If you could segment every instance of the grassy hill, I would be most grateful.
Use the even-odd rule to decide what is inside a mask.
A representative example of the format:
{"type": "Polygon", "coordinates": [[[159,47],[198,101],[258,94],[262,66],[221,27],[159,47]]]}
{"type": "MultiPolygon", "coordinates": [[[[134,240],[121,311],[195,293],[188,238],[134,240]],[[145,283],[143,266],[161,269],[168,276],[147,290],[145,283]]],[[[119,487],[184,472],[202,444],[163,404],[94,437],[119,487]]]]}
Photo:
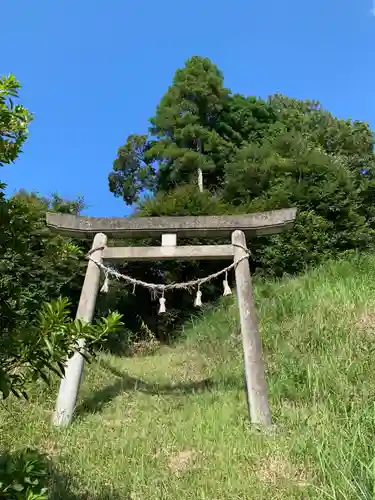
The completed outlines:
{"type": "Polygon", "coordinates": [[[223,500],[328,498],[335,499],[374,499],[375,373],[374,340],[375,328],[375,257],[353,257],[349,260],[328,264],[299,278],[274,282],[256,282],[256,293],[266,360],[272,413],[275,426],[271,431],[261,432],[249,427],[243,387],[242,356],[236,305],[231,297],[215,311],[208,311],[186,328],[181,341],[175,346],[162,348],[130,358],[102,355],[87,368],[74,423],[67,429],[56,429],[49,424],[56,394],[41,386],[34,390],[29,403],[12,400],[0,409],[0,449],[32,446],[46,452],[55,463],[53,499],[110,499],[119,500],[168,499],[223,500]]]}

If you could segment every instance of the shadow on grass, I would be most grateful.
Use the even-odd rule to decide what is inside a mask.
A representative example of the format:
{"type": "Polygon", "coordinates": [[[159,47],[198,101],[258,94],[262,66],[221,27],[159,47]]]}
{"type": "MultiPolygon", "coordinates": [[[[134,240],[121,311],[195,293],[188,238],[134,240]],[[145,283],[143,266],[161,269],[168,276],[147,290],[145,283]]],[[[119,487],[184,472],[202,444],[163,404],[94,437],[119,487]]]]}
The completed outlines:
{"type": "Polygon", "coordinates": [[[52,483],[49,495],[50,500],[131,500],[131,492],[125,493],[121,493],[112,490],[110,486],[105,486],[105,489],[99,493],[92,494],[89,491],[77,494],[73,492],[74,485],[71,479],[54,470],[52,473],[52,483]]]}
{"type": "Polygon", "coordinates": [[[210,391],[216,388],[239,388],[242,381],[235,378],[218,381],[211,378],[206,378],[202,380],[176,384],[162,384],[148,383],[144,381],[126,374],[107,363],[102,362],[103,366],[115,376],[119,378],[114,383],[94,393],[88,397],[76,408],[76,416],[82,416],[88,413],[93,413],[101,410],[104,405],[112,400],[123,392],[132,391],[136,391],[152,395],[173,395],[177,396],[200,393],[204,391],[210,391]]]}
{"type": "Polygon", "coordinates": [[[104,485],[103,490],[94,494],[87,491],[80,493],[74,493],[74,489],[79,490],[77,482],[57,469],[55,464],[46,454],[42,453],[35,449],[26,448],[15,452],[3,451],[0,456],[0,498],[9,500],[25,498],[36,498],[45,499],[58,500],[131,500],[130,490],[121,494],[112,490],[111,485],[104,485]],[[46,488],[47,492],[43,492],[46,488]]]}

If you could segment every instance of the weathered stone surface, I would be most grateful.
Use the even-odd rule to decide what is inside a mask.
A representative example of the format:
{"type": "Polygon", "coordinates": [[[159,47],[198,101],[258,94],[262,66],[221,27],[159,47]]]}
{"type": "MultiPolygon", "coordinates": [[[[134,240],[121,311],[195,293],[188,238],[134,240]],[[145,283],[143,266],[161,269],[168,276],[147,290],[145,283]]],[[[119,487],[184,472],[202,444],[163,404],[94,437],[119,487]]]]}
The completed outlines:
{"type": "Polygon", "coordinates": [[[234,230],[240,230],[249,236],[254,235],[277,233],[292,226],[295,219],[297,210],[293,208],[281,210],[243,215],[223,216],[205,216],[195,217],[191,216],[110,218],[98,218],[51,213],[46,214],[47,225],[56,232],[79,238],[92,238],[95,233],[104,233],[110,238],[131,238],[158,237],[165,233],[174,233],[181,237],[198,237],[229,236],[234,230]]]}
{"type": "Polygon", "coordinates": [[[245,234],[239,230],[232,233],[232,242],[234,249],[234,261],[238,263],[235,267],[235,278],[237,294],[237,301],[239,308],[241,329],[243,342],[245,375],[250,423],[271,426],[271,418],[268,400],[268,394],[262,349],[255,304],[253,296],[253,291],[249,260],[243,258],[247,255],[246,248],[247,244],[245,234]]]}
{"type": "Polygon", "coordinates": [[[198,246],[171,246],[149,247],[106,247],[103,252],[103,260],[118,262],[141,261],[187,260],[223,260],[233,258],[234,252],[232,245],[200,245],[198,246]]]}
{"type": "MultiPolygon", "coordinates": [[[[54,424],[58,426],[64,426],[69,424],[72,418],[76,403],[84,365],[84,359],[81,353],[76,351],[73,355],[67,362],[65,368],[65,375],[61,380],[59,393],[53,418],[54,424]]],[[[100,276],[101,272],[99,267],[91,260],[87,264],[87,269],[77,310],[76,318],[84,321],[91,322],[94,315],[97,295],[99,290],[100,276]]],[[[92,258],[98,262],[102,262],[103,249],[107,244],[107,235],[99,233],[94,237],[92,248],[93,249],[92,258]]],[[[79,347],[84,350],[85,341],[79,338],[78,343],[79,347]]]]}

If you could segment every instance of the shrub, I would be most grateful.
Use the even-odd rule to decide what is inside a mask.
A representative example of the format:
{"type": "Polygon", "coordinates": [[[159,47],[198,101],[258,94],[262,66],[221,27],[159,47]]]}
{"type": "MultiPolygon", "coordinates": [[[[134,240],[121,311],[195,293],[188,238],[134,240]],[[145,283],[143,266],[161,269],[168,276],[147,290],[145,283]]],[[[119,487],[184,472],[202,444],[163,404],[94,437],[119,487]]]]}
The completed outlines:
{"type": "Polygon", "coordinates": [[[0,499],[5,500],[48,500],[48,466],[46,457],[31,449],[12,454],[3,454],[0,458],[0,499]]]}
{"type": "Polygon", "coordinates": [[[53,372],[62,377],[64,373],[64,361],[77,350],[87,357],[90,348],[96,345],[99,341],[115,331],[121,324],[121,315],[112,312],[107,318],[102,318],[93,324],[77,319],[73,320],[69,316],[69,301],[61,298],[51,303],[45,303],[36,314],[36,318],[30,324],[12,332],[11,336],[1,335],[0,340],[0,393],[5,400],[11,392],[17,396],[23,396],[27,398],[27,387],[30,382],[41,379],[49,383],[49,373],[53,372]],[[86,342],[84,354],[78,340],[83,338],[86,342]]]}

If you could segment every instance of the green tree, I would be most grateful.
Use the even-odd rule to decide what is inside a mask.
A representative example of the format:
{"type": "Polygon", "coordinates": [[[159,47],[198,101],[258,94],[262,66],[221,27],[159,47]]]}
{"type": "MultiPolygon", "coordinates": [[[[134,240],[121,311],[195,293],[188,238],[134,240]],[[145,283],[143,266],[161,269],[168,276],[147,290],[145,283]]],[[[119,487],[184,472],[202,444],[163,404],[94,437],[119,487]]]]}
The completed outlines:
{"type": "Polygon", "coordinates": [[[224,159],[226,163],[233,158],[233,155],[242,147],[250,143],[254,143],[258,144],[268,137],[270,128],[277,122],[278,117],[272,104],[269,100],[264,100],[253,96],[247,97],[240,94],[232,94],[226,101],[216,125],[217,132],[231,145],[231,152],[230,156],[224,159]]]}
{"type": "MultiPolygon", "coordinates": [[[[60,296],[66,296],[74,301],[79,292],[78,284],[82,279],[83,270],[81,265],[84,255],[82,248],[73,241],[51,233],[45,222],[45,212],[53,206],[57,210],[61,209],[65,211],[69,203],[61,200],[56,196],[50,200],[43,199],[33,193],[29,194],[22,191],[13,197],[0,203],[1,216],[0,221],[0,326],[1,334],[7,335],[19,326],[29,323],[42,302],[56,299],[60,296]]],[[[72,213],[76,212],[78,202],[71,202],[72,213]]]]}
{"type": "Polygon", "coordinates": [[[360,121],[345,120],[334,117],[331,113],[324,109],[318,101],[302,100],[293,99],[280,94],[276,94],[268,98],[270,106],[274,110],[275,120],[275,128],[273,136],[293,131],[298,132],[311,142],[322,147],[325,153],[348,157],[352,160],[361,158],[364,162],[370,159],[374,149],[374,136],[368,124],[360,121]]]}
{"type": "Polygon", "coordinates": [[[151,147],[146,135],[130,135],[127,139],[125,145],[119,148],[112,170],[108,178],[110,191],[117,197],[122,197],[126,204],[131,205],[139,201],[141,195],[145,190],[154,191],[155,185],[155,171],[152,165],[152,161],[147,158],[146,153],[151,147]]]}
{"type": "Polygon", "coordinates": [[[20,88],[20,84],[12,74],[8,76],[0,77],[0,166],[13,162],[17,158],[28,135],[28,126],[32,118],[31,113],[21,105],[14,103],[14,99],[18,99],[18,92],[20,88]]]}
{"type": "MultiPolygon", "coordinates": [[[[50,210],[77,214],[83,207],[83,200],[66,201],[54,193],[50,200],[22,190],[7,201],[2,194],[0,201],[0,393],[6,398],[11,391],[17,394],[24,393],[27,381],[38,377],[47,378],[46,371],[53,370],[61,376],[63,372],[63,362],[77,347],[77,338],[81,336],[92,343],[119,326],[120,318],[116,313],[95,326],[69,320],[67,307],[70,301],[58,297],[73,295],[72,286],[82,275],[81,262],[84,250],[73,241],[51,233],[45,224],[45,211],[50,210]]],[[[27,127],[33,116],[21,105],[15,105],[13,99],[17,98],[20,84],[13,76],[0,78],[0,166],[14,162],[19,154],[28,134],[27,127]]]]}
{"type": "Polygon", "coordinates": [[[96,344],[99,340],[115,332],[120,324],[118,314],[110,315],[107,320],[102,320],[95,326],[71,320],[68,315],[69,299],[60,297],[71,297],[75,303],[79,296],[84,270],[82,266],[84,250],[73,241],[52,233],[45,225],[45,211],[51,209],[65,213],[78,213],[83,204],[82,199],[70,202],[54,194],[50,200],[22,190],[13,197],[1,203],[0,254],[0,393],[6,398],[10,391],[16,394],[25,394],[29,382],[38,378],[46,379],[50,370],[61,376],[63,372],[63,362],[77,347],[77,340],[80,336],[88,341],[88,346],[96,344]]]}
{"type": "Polygon", "coordinates": [[[230,91],[224,87],[222,74],[214,64],[207,58],[193,56],[185,64],[184,68],[177,70],[171,85],[158,106],[155,115],[151,120],[150,134],[157,139],[148,152],[149,157],[158,161],[160,170],[157,189],[167,191],[182,183],[197,182],[201,190],[202,186],[202,175],[204,175],[204,186],[209,189],[216,188],[220,181],[220,171],[229,146],[217,131],[217,126],[224,107],[230,95],[230,91]]]}
{"type": "Polygon", "coordinates": [[[207,58],[195,56],[186,61],[184,68],[177,70],[172,83],[157,107],[155,116],[150,119],[149,136],[130,135],[124,147],[120,148],[109,177],[109,189],[117,196],[122,196],[128,205],[139,201],[139,196],[143,191],[160,192],[167,192],[182,184],[195,184],[201,190],[203,186],[210,190],[215,190],[221,183],[225,160],[231,152],[232,146],[218,131],[220,127],[220,117],[230,96],[230,91],[223,86],[223,76],[214,64],[207,58]]]}
{"type": "Polygon", "coordinates": [[[249,145],[240,150],[235,161],[226,165],[226,180],[222,198],[242,213],[287,208],[295,205],[299,210],[297,221],[293,231],[270,238],[260,239],[253,249],[253,255],[256,265],[262,270],[276,274],[289,273],[299,271],[306,265],[316,263],[326,256],[332,256],[344,251],[370,248],[374,241],[374,232],[369,220],[364,214],[362,191],[368,191],[368,182],[365,178],[359,186],[357,175],[342,158],[328,153],[300,132],[292,130],[258,145],[249,145]]]}
{"type": "MultiPolygon", "coordinates": [[[[177,70],[172,83],[158,105],[147,136],[130,136],[125,147],[119,150],[119,156],[110,175],[110,190],[131,205],[136,203],[137,215],[206,215],[244,213],[297,206],[298,218],[294,229],[284,234],[252,240],[253,267],[259,271],[278,275],[297,272],[307,265],[317,263],[323,258],[354,249],[367,249],[373,246],[375,223],[375,170],[373,133],[365,122],[338,119],[316,101],[293,99],[277,93],[264,99],[232,93],[225,87],[222,73],[210,60],[196,56],[189,59],[182,69],[177,70]],[[206,190],[202,193],[197,189],[198,173],[201,169],[206,190]]],[[[198,264],[190,263],[136,264],[137,277],[179,281],[208,274],[216,264],[206,262],[198,264]]],[[[168,299],[176,317],[186,317],[192,298],[168,299]]],[[[135,313],[145,317],[145,299],[134,303],[135,313]]],[[[208,297],[218,296],[218,288],[214,286],[208,297]]]]}

